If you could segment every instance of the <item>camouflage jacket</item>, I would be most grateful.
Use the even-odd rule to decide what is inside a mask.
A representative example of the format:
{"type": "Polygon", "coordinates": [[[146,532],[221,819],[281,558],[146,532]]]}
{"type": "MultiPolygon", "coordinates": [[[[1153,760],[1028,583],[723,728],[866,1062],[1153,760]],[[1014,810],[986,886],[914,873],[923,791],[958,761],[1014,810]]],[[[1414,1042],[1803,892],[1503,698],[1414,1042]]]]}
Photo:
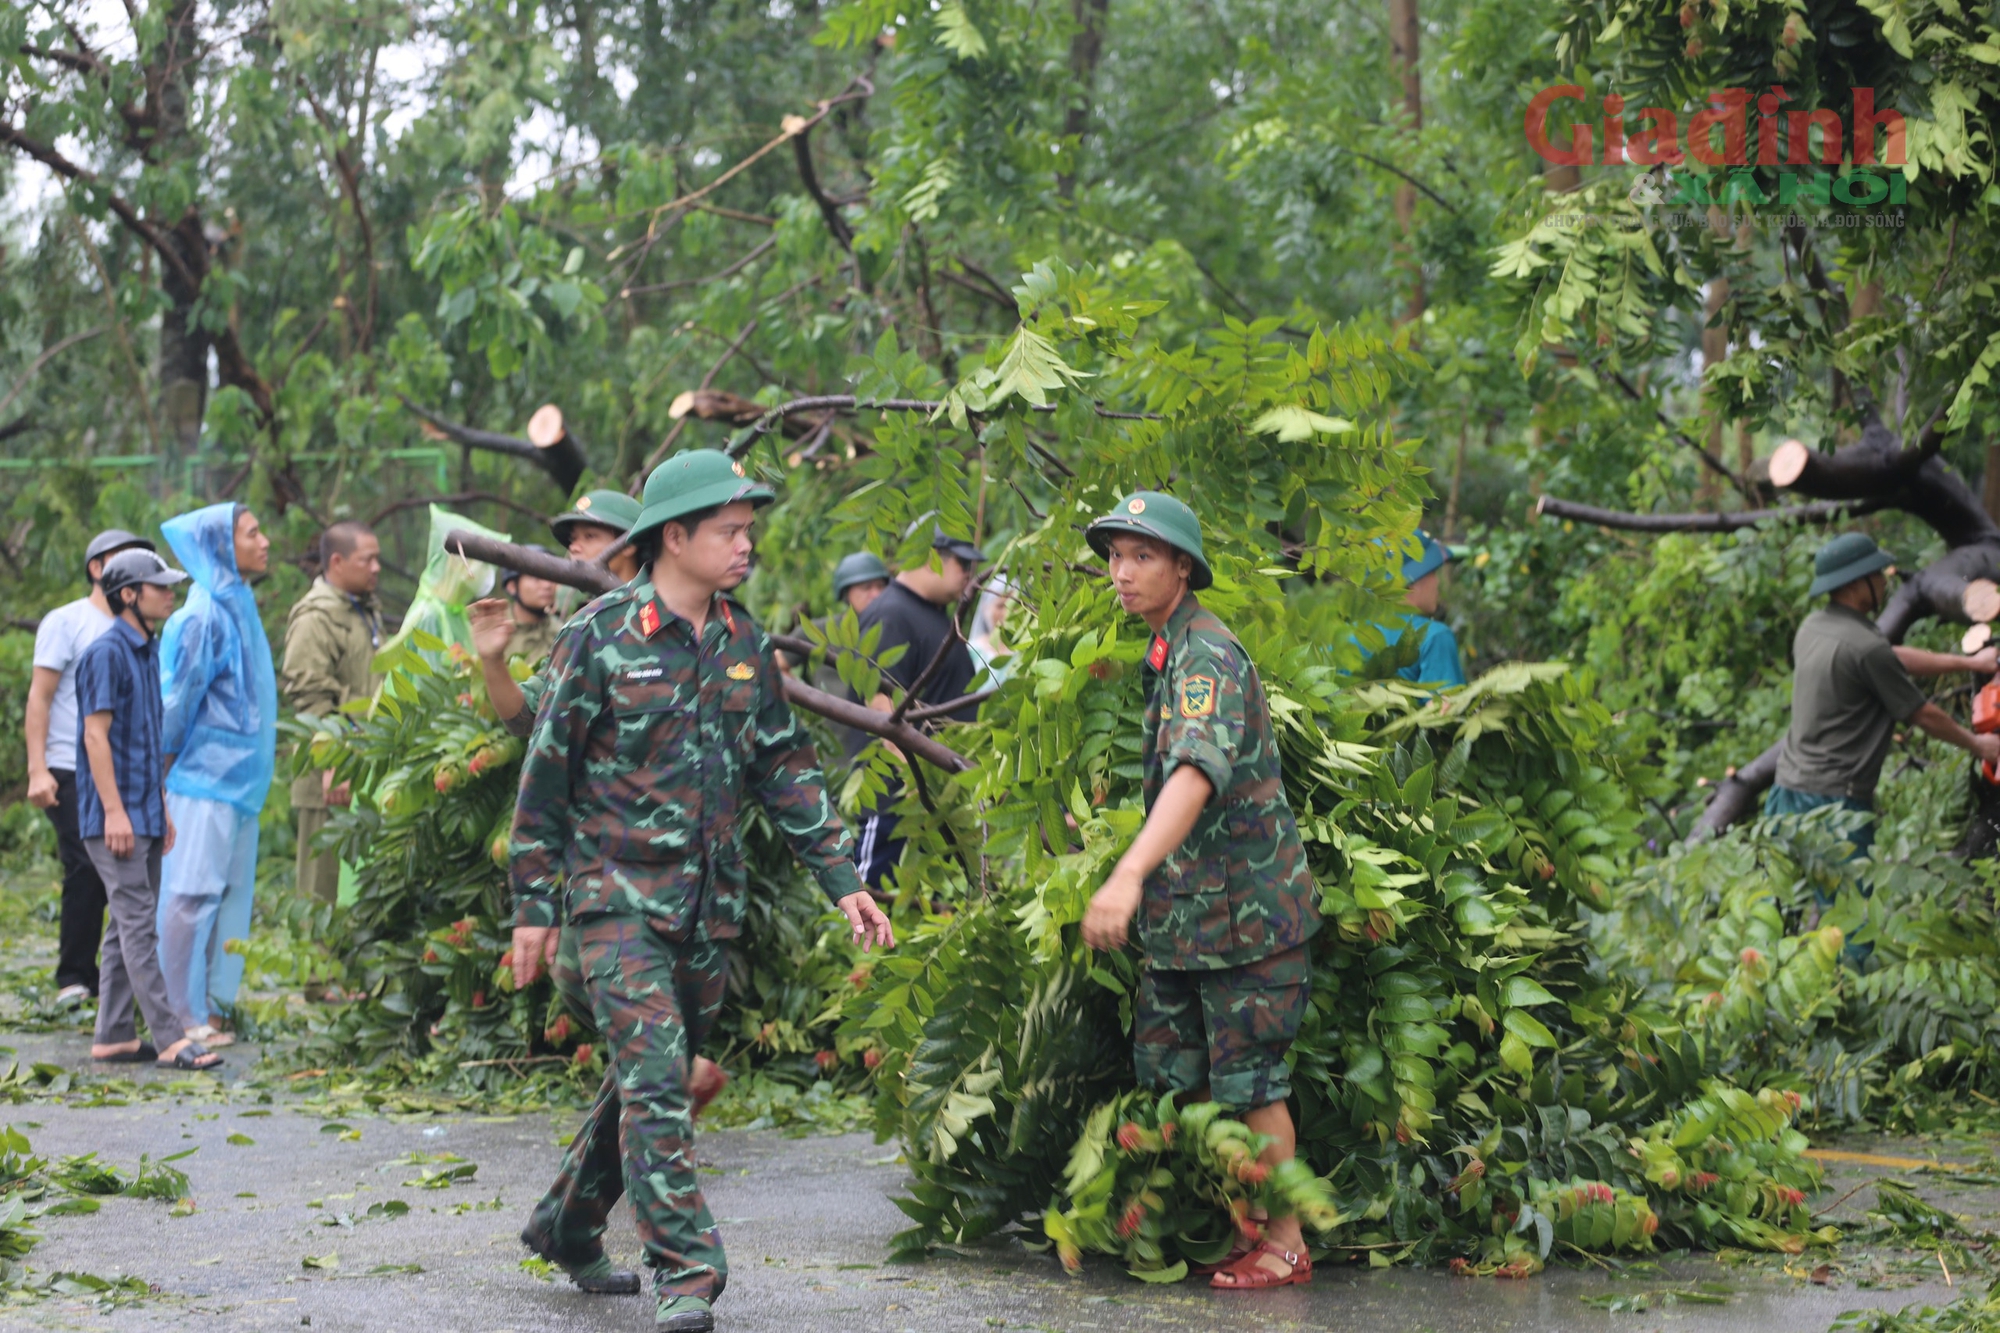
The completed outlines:
{"type": "Polygon", "coordinates": [[[1144,800],[1149,812],[1167,778],[1182,764],[1196,765],[1215,789],[1184,843],[1146,880],[1139,935],[1147,963],[1155,968],[1197,970],[1238,966],[1295,947],[1314,935],[1320,923],[1317,895],[1296,821],[1283,788],[1280,760],[1261,683],[1240,641],[1189,593],[1151,645],[1145,661],[1148,698],[1142,747],[1144,800]]]}
{"type": "Polygon", "coordinates": [[[782,696],[778,668],[768,638],[743,607],[719,596],[697,643],[690,622],[666,609],[645,575],[589,604],[564,629],[551,659],[521,775],[510,857],[517,926],[556,925],[566,885],[569,918],[611,910],[657,917],[670,934],[725,940],[740,934],[747,888],[738,810],[746,793],[758,801],[833,901],[863,889],[850,858],[852,842],[833,808],[810,737],[782,696]]]}
{"type": "MultiPolygon", "coordinates": [[[[320,717],[329,716],[345,703],[370,697],[380,682],[371,665],[381,642],[381,623],[373,596],[356,598],[333,587],[323,578],[317,578],[288,614],[279,679],[284,705],[297,713],[320,717]]],[[[325,807],[321,773],[312,769],[294,781],[291,800],[294,808],[315,809],[325,807]]]]}

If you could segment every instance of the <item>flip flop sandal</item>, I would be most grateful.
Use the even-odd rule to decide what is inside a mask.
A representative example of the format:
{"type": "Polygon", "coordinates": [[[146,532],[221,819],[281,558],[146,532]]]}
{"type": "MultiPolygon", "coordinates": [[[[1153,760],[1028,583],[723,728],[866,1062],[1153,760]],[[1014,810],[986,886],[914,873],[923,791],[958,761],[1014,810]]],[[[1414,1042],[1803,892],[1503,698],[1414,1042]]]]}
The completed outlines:
{"type": "Polygon", "coordinates": [[[1311,1283],[1312,1267],[1309,1256],[1285,1250],[1267,1239],[1230,1267],[1212,1275],[1210,1285],[1215,1290],[1255,1290],[1311,1283]],[[1281,1275],[1271,1272],[1257,1261],[1266,1253],[1281,1259],[1290,1266],[1290,1272],[1281,1275]]]}
{"type": "Polygon", "coordinates": [[[136,1050],[105,1056],[92,1056],[94,1063],[109,1064],[139,1064],[157,1060],[158,1052],[152,1044],[142,1042],[136,1050]]]}
{"type": "Polygon", "coordinates": [[[186,1035],[211,1050],[218,1049],[234,1044],[236,1039],[233,1034],[219,1030],[207,1025],[188,1030],[186,1035]]]}
{"type": "Polygon", "coordinates": [[[220,1070],[226,1062],[219,1055],[215,1055],[199,1043],[192,1041],[170,1060],[157,1060],[155,1066],[159,1068],[195,1072],[212,1072],[220,1070]]]}

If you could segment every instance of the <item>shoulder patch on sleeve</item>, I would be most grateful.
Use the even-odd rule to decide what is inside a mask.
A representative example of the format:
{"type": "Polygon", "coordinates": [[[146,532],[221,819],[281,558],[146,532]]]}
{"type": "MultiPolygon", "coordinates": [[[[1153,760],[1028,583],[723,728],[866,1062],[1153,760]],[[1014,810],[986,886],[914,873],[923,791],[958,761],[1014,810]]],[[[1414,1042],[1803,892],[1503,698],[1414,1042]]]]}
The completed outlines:
{"type": "Polygon", "coordinates": [[[1179,713],[1181,717],[1189,719],[1212,715],[1216,706],[1217,680],[1211,675],[1192,675],[1182,679],[1179,696],[1179,713]]]}

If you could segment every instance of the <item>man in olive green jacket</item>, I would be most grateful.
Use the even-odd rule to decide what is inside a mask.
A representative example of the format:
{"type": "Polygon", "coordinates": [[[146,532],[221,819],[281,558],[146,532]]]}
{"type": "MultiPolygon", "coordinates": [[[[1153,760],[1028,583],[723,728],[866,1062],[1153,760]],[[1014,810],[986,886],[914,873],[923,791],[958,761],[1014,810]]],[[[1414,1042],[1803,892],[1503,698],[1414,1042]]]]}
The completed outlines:
{"type": "MultiPolygon", "coordinates": [[[[358,521],[333,524],[321,538],[322,575],[288,614],[280,682],[286,706],[297,714],[327,717],[351,700],[369,698],[379,683],[371,662],[381,643],[381,623],[375,599],[380,567],[378,538],[358,521]]],[[[297,879],[300,890],[318,901],[333,902],[338,894],[339,862],[334,851],[314,852],[311,842],[326,824],[328,805],[345,805],[350,797],[345,785],[333,787],[329,770],[311,770],[294,781],[290,797],[298,820],[297,879]]]]}

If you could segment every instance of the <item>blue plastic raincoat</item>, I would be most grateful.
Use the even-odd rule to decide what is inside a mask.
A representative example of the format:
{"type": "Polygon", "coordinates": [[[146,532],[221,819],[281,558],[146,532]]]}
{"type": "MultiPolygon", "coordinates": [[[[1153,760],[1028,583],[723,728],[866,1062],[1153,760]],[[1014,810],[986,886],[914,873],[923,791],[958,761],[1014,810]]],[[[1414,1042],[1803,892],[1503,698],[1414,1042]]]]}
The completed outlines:
{"type": "Polygon", "coordinates": [[[234,550],[235,503],[222,503],[171,518],[161,527],[164,537],[193,582],[187,603],[170,618],[162,634],[163,750],[174,762],[167,783],[167,791],[222,802],[254,817],[262,808],[274,773],[278,703],[274,663],[252,591],[237,571],[234,550]]]}

